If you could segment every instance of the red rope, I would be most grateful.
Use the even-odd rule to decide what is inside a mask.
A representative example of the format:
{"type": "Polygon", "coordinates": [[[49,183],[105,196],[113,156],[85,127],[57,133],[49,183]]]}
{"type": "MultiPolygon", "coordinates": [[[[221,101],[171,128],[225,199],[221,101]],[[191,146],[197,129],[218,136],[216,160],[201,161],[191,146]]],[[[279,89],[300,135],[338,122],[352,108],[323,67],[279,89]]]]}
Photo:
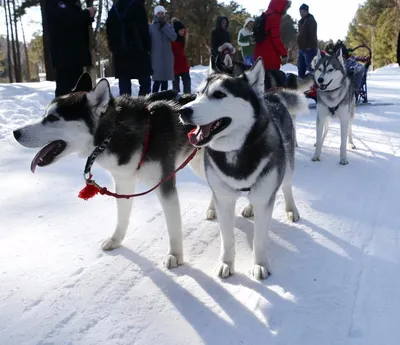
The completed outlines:
{"type": "Polygon", "coordinates": [[[91,180],[91,176],[86,182],[86,187],[80,191],[79,196],[81,198],[87,200],[98,194],[104,195],[111,196],[115,198],[120,198],[129,199],[135,197],[143,196],[152,192],[162,184],[166,182],[175,176],[177,172],[183,169],[194,157],[197,152],[201,148],[195,148],[186,160],[175,170],[163,179],[156,185],[152,188],[144,192],[138,193],[136,194],[124,195],[112,192],[109,191],[106,187],[102,187],[97,184],[94,180],[91,180]]]}

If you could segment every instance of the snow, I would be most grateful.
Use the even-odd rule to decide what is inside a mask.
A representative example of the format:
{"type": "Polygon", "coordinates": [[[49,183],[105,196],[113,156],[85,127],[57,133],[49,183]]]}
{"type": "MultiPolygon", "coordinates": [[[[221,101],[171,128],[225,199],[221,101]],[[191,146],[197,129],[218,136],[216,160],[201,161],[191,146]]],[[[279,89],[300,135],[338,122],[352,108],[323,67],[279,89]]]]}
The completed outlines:
{"type": "MultiPolygon", "coordinates": [[[[218,223],[204,220],[211,192],[205,182],[195,177],[188,167],[178,174],[178,183],[184,230],[185,265],[169,272],[161,263],[167,248],[167,232],[161,208],[153,194],[136,199],[127,236],[122,247],[112,252],[101,252],[100,242],[114,231],[116,216],[115,200],[100,196],[86,202],[76,197],[83,185],[82,172],[85,160],[72,156],[33,174],[28,169],[36,151],[19,146],[12,137],[11,130],[41,116],[46,105],[53,98],[54,84],[49,82],[8,85],[0,83],[0,345],[93,345],[104,344],[127,345],[138,344],[180,345],[215,344],[326,345],[396,345],[400,336],[399,320],[400,296],[399,262],[400,254],[398,199],[400,191],[400,77],[395,65],[369,74],[368,84],[370,100],[392,102],[392,106],[358,106],[353,131],[357,150],[349,150],[349,166],[339,166],[339,125],[333,120],[319,164],[311,162],[315,137],[315,110],[298,117],[297,126],[299,147],[296,154],[297,169],[294,180],[294,195],[302,218],[298,224],[287,223],[281,192],[277,199],[271,226],[269,252],[273,275],[263,282],[252,280],[250,273],[252,260],[251,247],[253,228],[252,221],[241,218],[239,213],[247,200],[240,199],[237,206],[236,235],[237,258],[235,275],[227,280],[216,279],[213,271],[219,255],[220,244],[218,223]]],[[[96,166],[94,174],[101,184],[113,187],[109,174],[96,166]]],[[[192,69],[193,89],[203,80],[206,66],[192,69]]],[[[113,92],[117,94],[117,81],[110,79],[113,92]]]]}

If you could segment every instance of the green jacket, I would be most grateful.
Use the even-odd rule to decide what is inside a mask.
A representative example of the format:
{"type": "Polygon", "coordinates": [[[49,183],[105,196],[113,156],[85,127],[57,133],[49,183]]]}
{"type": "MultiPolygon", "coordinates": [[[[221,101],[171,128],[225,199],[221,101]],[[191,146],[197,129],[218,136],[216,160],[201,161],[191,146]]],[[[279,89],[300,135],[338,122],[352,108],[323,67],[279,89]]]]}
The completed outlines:
{"type": "Polygon", "coordinates": [[[247,25],[250,21],[254,21],[254,19],[250,18],[248,18],[245,23],[244,27],[239,31],[237,41],[242,50],[243,57],[248,56],[253,56],[254,54],[255,41],[252,38],[252,34],[253,33],[248,30],[247,25]]]}

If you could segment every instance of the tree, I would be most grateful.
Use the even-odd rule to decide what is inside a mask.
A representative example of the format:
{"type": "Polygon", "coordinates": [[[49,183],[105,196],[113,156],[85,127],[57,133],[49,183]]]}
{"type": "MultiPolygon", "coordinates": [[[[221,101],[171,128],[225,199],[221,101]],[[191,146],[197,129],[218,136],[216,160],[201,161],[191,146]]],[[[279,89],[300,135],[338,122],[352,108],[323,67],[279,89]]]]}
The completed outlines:
{"type": "Polygon", "coordinates": [[[4,10],[5,16],[6,30],[7,50],[8,70],[9,79],[10,83],[13,83],[13,79],[12,70],[11,66],[12,66],[11,52],[10,35],[9,21],[8,14],[7,5],[6,0],[3,0],[4,10]]]}

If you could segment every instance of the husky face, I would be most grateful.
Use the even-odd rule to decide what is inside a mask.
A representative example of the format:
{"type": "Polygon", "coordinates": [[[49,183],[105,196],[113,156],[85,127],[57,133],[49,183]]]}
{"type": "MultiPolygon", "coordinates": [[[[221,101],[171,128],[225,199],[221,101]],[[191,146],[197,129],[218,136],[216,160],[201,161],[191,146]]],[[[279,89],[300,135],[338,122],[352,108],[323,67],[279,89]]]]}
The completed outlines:
{"type": "Polygon", "coordinates": [[[87,74],[83,74],[79,80],[75,88],[70,94],[56,98],[48,106],[43,117],[39,120],[21,127],[13,132],[15,138],[20,145],[30,148],[42,148],[32,160],[31,167],[33,173],[35,170],[36,166],[44,167],[49,165],[72,153],[85,154],[82,150],[93,147],[93,135],[99,119],[107,110],[112,99],[109,85],[107,79],[102,79],[92,91],[92,78],[87,74]]]}
{"type": "Polygon", "coordinates": [[[315,64],[315,68],[314,79],[316,83],[320,90],[325,91],[333,91],[337,89],[341,86],[346,75],[342,53],[339,49],[338,55],[334,56],[325,55],[324,57],[321,57],[320,51],[318,51],[315,64]]]}
{"type": "Polygon", "coordinates": [[[210,71],[208,78],[199,86],[196,99],[180,109],[180,118],[183,123],[197,126],[197,128],[191,131],[188,135],[190,143],[197,147],[210,146],[213,150],[226,152],[230,151],[237,150],[243,145],[247,134],[250,130],[255,122],[260,112],[264,90],[264,69],[262,59],[258,59],[252,68],[240,76],[235,77],[210,71]]]}

